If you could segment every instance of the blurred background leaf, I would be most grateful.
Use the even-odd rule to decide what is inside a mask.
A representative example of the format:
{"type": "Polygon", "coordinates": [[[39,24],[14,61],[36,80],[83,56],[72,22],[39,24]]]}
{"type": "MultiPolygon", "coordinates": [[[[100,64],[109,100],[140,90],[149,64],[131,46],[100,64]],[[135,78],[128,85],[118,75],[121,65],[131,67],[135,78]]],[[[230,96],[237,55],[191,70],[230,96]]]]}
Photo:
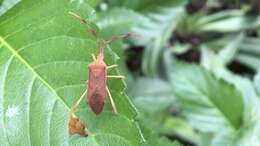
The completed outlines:
{"type": "Polygon", "coordinates": [[[125,49],[122,53],[125,57],[126,74],[128,75],[128,93],[133,99],[134,103],[139,110],[139,114],[138,118],[142,127],[173,140],[177,139],[185,145],[216,146],[222,145],[226,146],[246,144],[248,139],[242,133],[255,134],[253,130],[257,124],[251,124],[251,130],[246,128],[249,123],[258,123],[253,120],[252,114],[256,111],[259,99],[258,86],[258,75],[256,73],[259,69],[259,33],[260,3],[256,0],[248,0],[244,1],[232,0],[230,1],[218,0],[157,1],[146,0],[142,1],[136,0],[126,1],[114,0],[100,2],[99,11],[103,20],[109,19],[109,21],[103,21],[103,25],[108,31],[120,33],[124,33],[130,31],[137,33],[140,37],[128,39],[124,44],[125,49]],[[239,141],[239,139],[245,137],[245,140],[239,141]]]}
{"type": "MultiPolygon", "coordinates": [[[[118,59],[119,69],[118,73],[126,75],[127,92],[137,109],[137,115],[136,119],[146,141],[143,145],[155,146],[162,145],[176,146],[180,145],[195,146],[259,146],[259,115],[260,77],[259,73],[260,61],[260,0],[141,0],[89,0],[88,5],[95,8],[96,14],[93,9],[80,14],[87,16],[91,14],[90,18],[100,29],[99,34],[105,39],[117,35],[130,32],[136,34],[131,37],[111,44],[110,48],[118,54],[114,56],[114,60],[118,59]]],[[[95,128],[94,121],[90,131],[97,132],[107,132],[128,138],[132,135],[127,135],[125,131],[114,131],[105,126],[99,130],[95,128]]],[[[84,121],[91,120],[95,121],[106,120],[106,115],[101,116],[99,120],[89,112],[87,107],[82,106],[81,112],[92,118],[84,121]]],[[[134,126],[120,117],[114,117],[115,122],[122,126],[134,126]]],[[[78,137],[73,137],[72,144],[89,142],[78,137]]],[[[128,145],[129,143],[121,139],[113,145],[128,145]]],[[[111,135],[97,136],[97,140],[115,136],[111,135]]],[[[7,9],[0,6],[0,13],[4,14],[7,9]]],[[[77,37],[83,29],[75,32],[77,37]]],[[[133,128],[130,133],[135,133],[137,129],[133,128]]],[[[9,1],[9,7],[11,0],[4,0],[2,4],[9,1]]],[[[134,138],[133,143],[137,144],[138,140],[134,138]]],[[[93,145],[97,143],[90,139],[93,145]]]]}

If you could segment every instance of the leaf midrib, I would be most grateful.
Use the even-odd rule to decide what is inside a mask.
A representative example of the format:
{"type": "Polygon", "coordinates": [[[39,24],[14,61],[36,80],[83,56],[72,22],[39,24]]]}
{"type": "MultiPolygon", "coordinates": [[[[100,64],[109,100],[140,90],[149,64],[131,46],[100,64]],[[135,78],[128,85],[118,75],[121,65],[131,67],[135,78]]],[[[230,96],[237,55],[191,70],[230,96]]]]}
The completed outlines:
{"type": "Polygon", "coordinates": [[[1,41],[4,47],[5,45],[7,49],[19,60],[34,74],[36,78],[40,80],[45,86],[51,90],[51,91],[57,98],[58,99],[62,102],[68,111],[70,111],[70,108],[65,102],[57,93],[55,89],[45,80],[37,73],[34,69],[20,54],[7,42],[1,37],[0,38],[0,43],[1,41]]]}

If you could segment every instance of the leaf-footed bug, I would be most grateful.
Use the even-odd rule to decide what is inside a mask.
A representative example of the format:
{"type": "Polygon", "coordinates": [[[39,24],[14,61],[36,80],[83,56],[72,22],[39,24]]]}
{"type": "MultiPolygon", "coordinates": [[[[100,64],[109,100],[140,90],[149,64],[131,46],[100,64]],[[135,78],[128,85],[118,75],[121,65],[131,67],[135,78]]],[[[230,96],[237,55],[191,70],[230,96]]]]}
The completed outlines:
{"type": "Polygon", "coordinates": [[[109,89],[107,85],[107,78],[111,78],[122,79],[126,78],[124,76],[116,75],[107,75],[107,70],[110,69],[115,68],[118,66],[116,64],[108,66],[106,64],[104,61],[104,50],[110,42],[132,35],[129,33],[118,36],[114,36],[109,39],[110,40],[105,41],[101,41],[95,30],[90,26],[91,23],[87,20],[73,12],[70,11],[69,14],[74,17],[78,19],[84,24],[88,27],[91,33],[94,37],[98,46],[99,50],[99,55],[98,53],[97,58],[93,53],[92,56],[93,62],[88,65],[88,69],[89,75],[87,83],[87,87],[83,94],[81,96],[71,109],[70,113],[69,128],[70,133],[73,134],[77,133],[81,135],[85,135],[84,130],[85,126],[84,125],[74,114],[79,104],[85,95],[87,94],[87,100],[93,112],[98,115],[102,112],[104,105],[106,101],[107,94],[109,98],[112,106],[112,110],[114,113],[118,113],[116,106],[109,89]]]}

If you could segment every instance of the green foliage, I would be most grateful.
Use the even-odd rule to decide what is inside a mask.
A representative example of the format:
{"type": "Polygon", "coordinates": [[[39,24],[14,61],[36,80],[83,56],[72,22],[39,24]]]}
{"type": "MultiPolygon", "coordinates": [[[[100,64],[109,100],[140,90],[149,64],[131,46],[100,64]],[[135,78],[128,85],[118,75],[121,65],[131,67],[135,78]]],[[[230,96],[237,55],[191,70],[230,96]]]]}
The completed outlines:
{"type": "Polygon", "coordinates": [[[179,146],[183,145],[200,146],[260,146],[260,122],[259,105],[260,89],[260,44],[259,13],[260,3],[256,0],[251,1],[199,0],[74,0],[67,1],[63,0],[0,0],[0,142],[2,146],[21,145],[47,145],[132,146],[179,146]],[[95,39],[79,21],[69,16],[67,11],[73,11],[92,22],[91,27],[95,28],[104,41],[111,37],[130,32],[138,34],[124,40],[111,43],[106,50],[105,61],[108,65],[118,63],[120,68],[107,71],[112,75],[124,74],[128,77],[127,82],[116,80],[108,80],[108,84],[117,106],[119,114],[112,113],[110,102],[106,104],[103,113],[97,116],[93,113],[85,101],[80,104],[76,114],[86,126],[87,138],[77,135],[69,136],[68,131],[68,114],[71,107],[77,100],[84,90],[88,75],[86,66],[92,61],[91,54],[97,54],[98,50],[95,39]],[[125,63],[130,58],[124,50],[130,50],[138,54],[129,62],[138,67],[134,72],[129,71],[125,63]],[[132,96],[133,104],[128,98],[132,96]]]}
{"type": "Polygon", "coordinates": [[[178,69],[178,65],[175,65],[175,69],[172,75],[172,81],[174,90],[177,97],[180,103],[184,113],[191,122],[193,126],[203,131],[207,132],[212,130],[217,132],[222,126],[227,128],[236,129],[242,124],[243,114],[243,100],[241,94],[231,85],[222,80],[217,79],[202,68],[191,65],[181,65],[181,69],[178,69]],[[215,127],[209,127],[213,125],[215,127]],[[210,123],[214,122],[215,124],[210,123]],[[203,115],[200,114],[203,113],[203,115]]]}
{"type": "Polygon", "coordinates": [[[116,115],[110,112],[106,112],[106,111],[97,116],[92,112],[90,108],[84,108],[84,109],[78,111],[79,118],[85,123],[87,123],[87,127],[89,135],[87,139],[87,143],[92,146],[93,145],[104,145],[102,146],[111,145],[119,146],[124,145],[128,146],[135,145],[137,146],[142,144],[145,140],[144,141],[143,136],[138,126],[138,124],[127,117],[122,115],[116,115]]]}
{"type": "Polygon", "coordinates": [[[19,2],[21,1],[19,0],[0,0],[0,16],[6,12],[8,10],[14,6],[19,2]]]}
{"type": "Polygon", "coordinates": [[[142,69],[145,74],[151,76],[157,76],[160,62],[159,60],[162,58],[166,48],[165,44],[170,38],[171,34],[175,27],[180,14],[183,13],[183,7],[186,1],[173,1],[170,0],[166,1],[155,1],[151,2],[145,1],[112,1],[112,5],[116,4],[117,6],[114,8],[110,9],[104,14],[101,13],[103,17],[101,25],[106,25],[114,23],[114,25],[112,25],[118,29],[109,29],[113,32],[123,27],[125,32],[128,29],[134,32],[141,37],[136,37],[135,44],[140,45],[145,45],[146,47],[143,57],[142,69]],[[127,17],[129,19],[124,19],[127,17]],[[120,6],[120,8],[117,7],[120,6]]]}
{"type": "MultiPolygon", "coordinates": [[[[104,112],[101,116],[97,117],[88,110],[81,110],[77,115],[85,122],[89,136],[85,137],[74,136],[70,137],[68,133],[68,114],[72,106],[85,89],[85,85],[87,78],[87,65],[92,61],[91,56],[92,53],[97,54],[98,51],[96,43],[82,24],[77,20],[68,15],[68,11],[72,10],[86,17],[92,17],[93,10],[89,4],[83,1],[74,1],[70,2],[61,0],[39,1],[28,0],[19,3],[12,9],[0,17],[0,48],[0,107],[1,111],[0,134],[0,145],[92,145],[133,145],[137,146],[145,141],[140,130],[137,122],[135,122],[136,110],[124,92],[125,87],[122,81],[114,80],[108,81],[109,86],[120,114],[116,115],[112,114],[109,102],[106,105],[104,112]]],[[[106,51],[105,60],[107,64],[114,64],[118,57],[109,47],[106,51]]],[[[118,74],[118,70],[109,71],[110,74],[118,74]]],[[[85,109],[87,106],[84,101],[81,108],[85,109]]]]}
{"type": "Polygon", "coordinates": [[[201,3],[195,0],[185,1],[164,1],[112,0],[108,2],[108,10],[100,12],[103,22],[109,22],[109,27],[107,31],[115,32],[127,30],[141,34],[141,38],[134,39],[127,44],[141,45],[145,47],[142,59],[142,72],[145,76],[130,79],[128,83],[128,94],[133,97],[134,103],[140,111],[138,118],[142,126],[149,130],[162,135],[170,135],[179,136],[196,145],[209,146],[217,146],[221,145],[225,146],[246,145],[257,145],[258,142],[253,143],[253,139],[257,139],[256,135],[258,131],[257,121],[254,117],[259,101],[259,93],[255,89],[259,89],[258,80],[259,74],[254,77],[254,84],[249,78],[233,74],[228,70],[227,66],[235,60],[255,70],[259,70],[258,38],[259,40],[259,14],[253,15],[249,13],[250,9],[257,8],[257,3],[246,1],[235,1],[231,2],[223,1],[214,1],[208,0],[200,10],[195,10],[201,3]],[[190,65],[176,61],[177,59],[170,57],[174,54],[181,55],[192,50],[200,52],[199,60],[200,65],[190,65]],[[183,126],[177,126],[173,124],[178,124],[183,126]],[[194,11],[192,13],[188,12],[190,10],[194,11]],[[146,78],[151,76],[156,78],[146,78]],[[189,4],[193,4],[191,8],[189,4]],[[126,17],[130,19],[122,19],[126,17]]]}
{"type": "Polygon", "coordinates": [[[258,72],[256,76],[254,78],[255,88],[256,86],[257,91],[259,94],[260,96],[260,70],[258,70],[258,72]]]}

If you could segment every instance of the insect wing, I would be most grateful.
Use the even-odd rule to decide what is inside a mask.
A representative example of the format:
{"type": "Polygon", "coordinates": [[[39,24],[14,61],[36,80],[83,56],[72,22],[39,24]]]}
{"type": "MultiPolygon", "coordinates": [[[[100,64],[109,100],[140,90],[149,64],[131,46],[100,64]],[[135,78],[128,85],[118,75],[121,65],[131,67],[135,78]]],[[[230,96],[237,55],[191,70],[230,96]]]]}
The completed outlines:
{"type": "Polygon", "coordinates": [[[106,66],[103,65],[91,64],[89,66],[89,74],[88,91],[87,96],[88,102],[91,108],[94,113],[99,114],[103,109],[106,99],[106,66]]]}

